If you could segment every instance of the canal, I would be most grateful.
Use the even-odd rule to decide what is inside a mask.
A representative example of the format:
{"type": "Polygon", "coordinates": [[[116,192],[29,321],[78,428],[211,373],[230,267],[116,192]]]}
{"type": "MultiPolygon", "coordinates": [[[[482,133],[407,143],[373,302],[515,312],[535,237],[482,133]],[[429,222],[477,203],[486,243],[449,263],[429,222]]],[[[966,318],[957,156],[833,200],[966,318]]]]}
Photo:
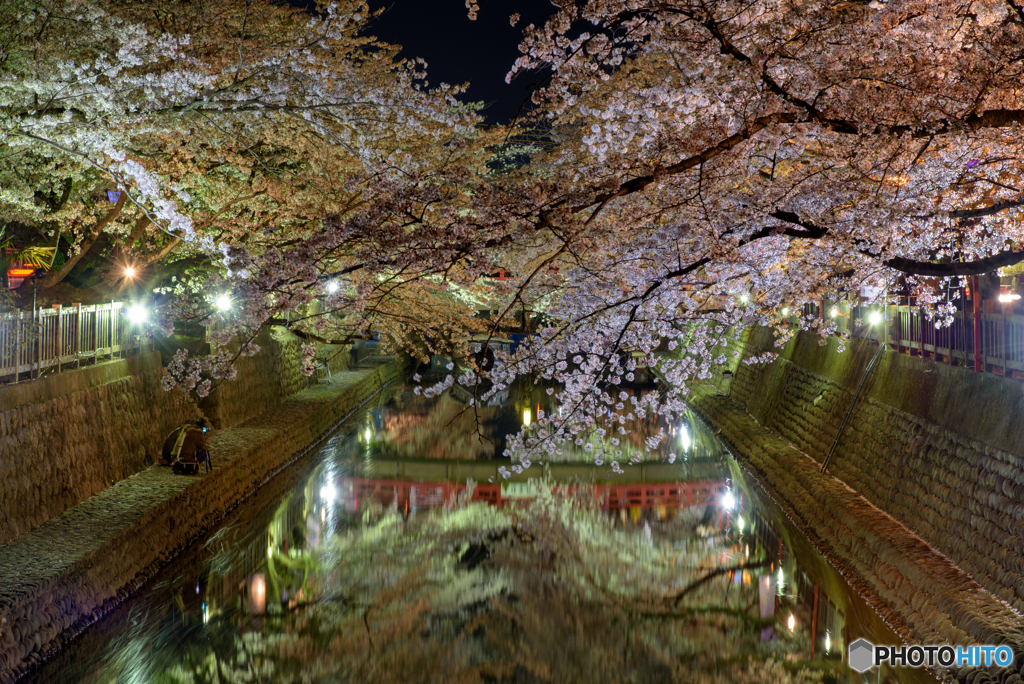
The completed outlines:
{"type": "Polygon", "coordinates": [[[37,684],[141,684],[171,682],[676,682],[868,682],[937,681],[923,671],[853,673],[843,661],[848,642],[863,636],[876,643],[899,643],[893,633],[693,416],[668,427],[676,460],[639,458],[644,433],[660,426],[637,425],[634,440],[623,439],[621,473],[569,448],[520,473],[503,454],[504,436],[545,411],[558,411],[539,386],[515,387],[491,405],[467,410],[469,399],[450,392],[427,400],[406,384],[386,389],[305,459],[281,474],[145,585],[24,679],[37,684]]]}

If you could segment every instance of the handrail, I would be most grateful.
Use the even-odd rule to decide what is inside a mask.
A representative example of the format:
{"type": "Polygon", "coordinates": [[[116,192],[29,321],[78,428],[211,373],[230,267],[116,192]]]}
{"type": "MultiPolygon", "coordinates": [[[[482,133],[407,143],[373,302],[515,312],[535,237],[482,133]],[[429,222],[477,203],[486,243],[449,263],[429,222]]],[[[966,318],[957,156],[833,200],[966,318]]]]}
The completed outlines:
{"type": "Polygon", "coordinates": [[[58,372],[71,363],[77,367],[83,358],[98,360],[102,356],[114,357],[127,349],[130,341],[126,339],[128,328],[122,315],[125,304],[121,301],[84,306],[76,303],[68,306],[60,305],[34,311],[19,311],[0,314],[0,377],[16,383],[24,373],[37,378],[43,370],[52,369],[58,372]]]}

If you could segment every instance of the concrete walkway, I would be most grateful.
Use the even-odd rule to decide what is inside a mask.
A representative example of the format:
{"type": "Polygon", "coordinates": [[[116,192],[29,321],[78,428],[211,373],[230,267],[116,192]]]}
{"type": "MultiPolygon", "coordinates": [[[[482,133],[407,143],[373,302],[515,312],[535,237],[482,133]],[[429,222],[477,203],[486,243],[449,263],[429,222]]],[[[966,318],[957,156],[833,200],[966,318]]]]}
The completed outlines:
{"type": "Polygon", "coordinates": [[[191,477],[175,475],[167,468],[153,467],[112,486],[30,532],[0,547],[0,683],[7,684],[97,619],[140,586],[150,576],[275,473],[307,452],[340,421],[404,371],[404,363],[394,362],[334,374],[334,384],[321,384],[296,394],[272,410],[229,429],[218,431],[210,438],[214,469],[212,473],[191,477]]]}
{"type": "Polygon", "coordinates": [[[1024,653],[1024,618],[1006,602],[991,593],[919,537],[831,475],[819,473],[819,463],[775,433],[761,426],[739,403],[707,386],[695,389],[689,401],[698,413],[721,433],[717,436],[730,448],[742,467],[752,473],[797,527],[907,644],[1010,644],[1019,657],[1008,669],[971,669],[935,673],[941,677],[974,682],[1022,682],[1019,674],[1024,653]]]}

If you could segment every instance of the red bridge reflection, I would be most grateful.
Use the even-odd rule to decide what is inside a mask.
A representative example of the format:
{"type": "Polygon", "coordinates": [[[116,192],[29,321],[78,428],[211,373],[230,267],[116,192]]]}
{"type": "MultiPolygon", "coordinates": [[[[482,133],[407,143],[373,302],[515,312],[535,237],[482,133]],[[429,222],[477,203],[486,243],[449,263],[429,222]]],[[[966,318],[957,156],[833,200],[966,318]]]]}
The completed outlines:
{"type": "MultiPolygon", "coordinates": [[[[555,490],[564,494],[581,498],[592,497],[602,509],[617,510],[637,508],[644,509],[659,507],[680,508],[716,504],[729,489],[725,481],[683,481],[679,482],[573,485],[558,486],[555,490]]],[[[442,506],[466,490],[467,484],[447,481],[425,482],[397,479],[342,478],[337,489],[338,504],[348,510],[357,511],[361,502],[373,499],[386,507],[396,503],[399,509],[419,509],[442,506]]],[[[510,501],[520,501],[536,498],[536,486],[530,480],[499,483],[478,483],[473,487],[471,501],[483,501],[499,507],[510,501]]]]}

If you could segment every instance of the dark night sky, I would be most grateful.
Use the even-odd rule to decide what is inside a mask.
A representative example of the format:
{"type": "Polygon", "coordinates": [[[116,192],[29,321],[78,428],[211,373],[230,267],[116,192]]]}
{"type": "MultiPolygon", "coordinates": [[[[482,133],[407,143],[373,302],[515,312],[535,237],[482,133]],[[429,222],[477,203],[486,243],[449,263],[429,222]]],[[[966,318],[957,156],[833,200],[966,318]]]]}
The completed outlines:
{"type": "MultiPolygon", "coordinates": [[[[370,25],[369,33],[387,42],[403,46],[402,57],[422,57],[428,63],[427,74],[431,86],[444,82],[452,84],[470,81],[470,89],[460,97],[465,101],[485,101],[488,105],[482,113],[491,124],[505,124],[511,121],[529,94],[528,86],[541,79],[537,74],[524,74],[508,85],[503,80],[520,53],[518,49],[522,28],[530,23],[541,24],[556,10],[547,0],[480,0],[477,21],[469,20],[464,0],[369,0],[372,9],[385,8],[385,13],[370,25]],[[510,27],[509,16],[517,11],[522,17],[516,28],[510,27]]],[[[289,0],[293,6],[304,6],[304,0],[289,0]]]]}

